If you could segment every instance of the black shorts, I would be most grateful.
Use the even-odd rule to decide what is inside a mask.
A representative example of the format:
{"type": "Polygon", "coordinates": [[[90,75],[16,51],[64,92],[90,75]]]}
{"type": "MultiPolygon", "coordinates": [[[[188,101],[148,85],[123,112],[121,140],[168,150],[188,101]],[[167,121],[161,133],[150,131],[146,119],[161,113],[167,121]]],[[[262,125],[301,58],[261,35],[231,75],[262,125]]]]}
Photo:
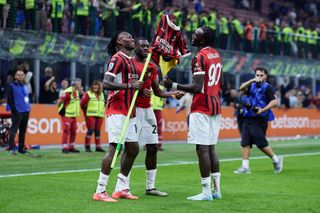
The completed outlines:
{"type": "Polygon", "coordinates": [[[268,146],[268,142],[266,138],[266,133],[268,126],[268,120],[265,118],[257,117],[253,117],[247,118],[249,117],[244,117],[243,121],[241,137],[242,137],[241,144],[242,147],[247,146],[249,145],[251,148],[254,143],[258,148],[263,148],[268,146]]]}

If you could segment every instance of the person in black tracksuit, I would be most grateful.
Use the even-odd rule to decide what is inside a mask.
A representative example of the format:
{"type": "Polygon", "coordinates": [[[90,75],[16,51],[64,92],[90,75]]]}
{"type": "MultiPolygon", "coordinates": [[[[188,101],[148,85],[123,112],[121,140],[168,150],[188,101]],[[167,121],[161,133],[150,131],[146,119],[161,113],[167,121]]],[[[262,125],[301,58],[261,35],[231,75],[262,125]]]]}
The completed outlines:
{"type": "Polygon", "coordinates": [[[12,154],[16,154],[15,149],[14,139],[17,132],[19,129],[18,148],[18,153],[25,154],[26,152],[24,148],[25,140],[25,136],[29,117],[30,109],[30,102],[28,94],[28,90],[27,86],[24,81],[25,75],[23,71],[18,68],[14,73],[14,82],[8,85],[7,96],[7,111],[11,110],[11,115],[12,125],[10,129],[9,144],[9,152],[12,154]]]}

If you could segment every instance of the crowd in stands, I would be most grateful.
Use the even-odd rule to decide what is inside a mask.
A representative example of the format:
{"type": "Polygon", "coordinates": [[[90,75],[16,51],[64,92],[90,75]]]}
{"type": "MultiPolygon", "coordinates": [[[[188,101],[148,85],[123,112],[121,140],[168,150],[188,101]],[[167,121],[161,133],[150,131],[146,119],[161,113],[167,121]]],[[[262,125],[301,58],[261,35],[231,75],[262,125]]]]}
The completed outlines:
{"type": "MultiPolygon", "coordinates": [[[[43,70],[44,74],[44,77],[40,79],[40,96],[38,102],[45,104],[57,104],[59,99],[62,95],[62,92],[69,87],[69,79],[62,79],[59,85],[54,75],[54,71],[51,67],[47,67],[43,70]]],[[[19,69],[24,71],[25,75],[25,81],[27,85],[29,94],[29,99],[32,104],[37,102],[35,95],[35,89],[33,76],[33,72],[29,68],[29,64],[24,61],[18,61],[17,65],[8,73],[7,77],[5,82],[0,81],[0,103],[5,102],[6,87],[9,83],[13,81],[13,76],[14,70],[19,69]]]]}
{"type": "MultiPolygon", "coordinates": [[[[287,2],[277,1],[270,3],[268,17],[252,20],[246,20],[237,17],[237,13],[225,14],[214,7],[207,8],[205,0],[186,1],[182,0],[172,5],[175,2],[166,0],[160,1],[89,0],[0,0],[0,10],[4,11],[0,17],[0,27],[19,28],[64,33],[78,33],[76,34],[110,37],[117,31],[124,30],[128,31],[135,36],[144,36],[150,39],[154,28],[163,13],[173,13],[176,19],[176,24],[181,27],[186,38],[190,40],[192,32],[200,26],[208,26],[214,29],[217,35],[217,46],[222,49],[271,54],[293,56],[318,59],[319,39],[319,17],[320,1],[315,0],[287,2]]],[[[261,0],[235,0],[235,8],[261,12],[261,0]]]]}
{"type": "MultiPolygon", "coordinates": [[[[216,46],[222,49],[278,55],[283,55],[319,59],[320,7],[320,0],[275,1],[270,3],[267,17],[253,20],[247,20],[237,17],[237,13],[225,14],[214,7],[209,8],[204,0],[181,0],[175,2],[171,0],[155,1],[92,0],[0,0],[0,28],[8,28],[38,30],[42,31],[110,37],[117,31],[124,30],[131,32],[135,36],[144,36],[150,39],[152,35],[152,31],[163,13],[174,13],[176,24],[181,27],[185,39],[189,41],[194,30],[201,26],[209,26],[217,33],[216,46]]],[[[280,101],[278,106],[291,107],[315,107],[320,109],[320,94],[312,98],[311,89],[305,86],[295,87],[290,84],[278,88],[277,93],[280,101]]],[[[40,83],[40,103],[56,104],[62,90],[68,87],[68,80],[64,79],[60,82],[56,81],[53,70],[49,66],[45,70],[45,76],[40,83]]],[[[234,7],[240,10],[252,10],[261,13],[261,0],[234,0],[234,7]]],[[[32,81],[32,74],[27,63],[22,62],[17,66],[23,66],[30,94],[30,100],[35,101],[32,81]]],[[[223,98],[225,105],[231,105],[231,96],[237,95],[235,88],[227,88],[223,98]]],[[[0,81],[0,90],[4,91],[3,82],[0,81]]]]}

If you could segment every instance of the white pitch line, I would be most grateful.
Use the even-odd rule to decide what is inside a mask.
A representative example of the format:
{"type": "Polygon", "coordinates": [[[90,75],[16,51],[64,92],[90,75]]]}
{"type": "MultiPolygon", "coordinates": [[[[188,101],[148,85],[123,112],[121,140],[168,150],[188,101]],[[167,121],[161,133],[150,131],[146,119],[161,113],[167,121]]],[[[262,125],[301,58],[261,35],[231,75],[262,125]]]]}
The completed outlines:
{"type": "Polygon", "coordinates": [[[319,142],[315,142],[305,143],[301,142],[303,143],[290,143],[280,144],[272,143],[271,146],[274,147],[285,147],[300,146],[320,146],[320,143],[319,142]]]}
{"type": "MultiPolygon", "coordinates": [[[[0,175],[0,178],[13,177],[17,177],[32,176],[39,175],[56,174],[75,173],[83,172],[98,171],[100,170],[100,168],[96,168],[94,169],[83,169],[75,170],[55,171],[42,172],[26,173],[16,174],[0,175]]],[[[161,167],[167,166],[184,165],[196,164],[199,162],[197,161],[175,161],[177,162],[157,164],[159,165],[156,166],[161,167]]],[[[287,157],[292,157],[309,156],[320,155],[320,152],[312,152],[308,153],[286,154],[280,156],[287,157]]],[[[230,158],[226,159],[221,159],[220,162],[240,161],[242,159],[240,158],[230,158]]],[[[254,157],[249,158],[251,159],[262,159],[269,158],[266,156],[258,156],[254,157]]],[[[132,167],[135,168],[143,168],[146,166],[144,165],[136,165],[132,167]]],[[[120,167],[118,167],[114,169],[118,169],[120,167]]]]}

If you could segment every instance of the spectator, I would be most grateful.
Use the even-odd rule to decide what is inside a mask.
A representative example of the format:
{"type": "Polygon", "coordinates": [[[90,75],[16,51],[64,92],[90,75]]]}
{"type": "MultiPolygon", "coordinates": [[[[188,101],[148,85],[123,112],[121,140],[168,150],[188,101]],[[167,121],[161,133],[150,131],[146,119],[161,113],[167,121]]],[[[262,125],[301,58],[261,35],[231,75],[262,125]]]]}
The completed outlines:
{"type": "Polygon", "coordinates": [[[248,0],[242,0],[241,3],[242,8],[246,9],[247,10],[251,9],[250,8],[250,4],[248,0]]]}
{"type": "Polygon", "coordinates": [[[278,89],[275,93],[276,99],[277,99],[277,103],[276,107],[280,108],[281,107],[283,106],[282,102],[282,98],[281,93],[278,89]]]}
{"type": "Polygon", "coordinates": [[[49,8],[49,14],[48,12],[50,19],[51,17],[52,32],[62,33],[62,21],[64,14],[64,6],[65,4],[63,0],[51,0],[51,2],[49,8]]]}
{"type": "Polygon", "coordinates": [[[317,94],[317,96],[313,97],[311,104],[312,108],[316,108],[320,110],[320,91],[318,91],[317,94]]]}
{"type": "Polygon", "coordinates": [[[65,7],[66,23],[66,32],[69,33],[73,33],[74,29],[74,25],[73,12],[73,5],[71,0],[66,0],[65,7]]]}
{"type": "Polygon", "coordinates": [[[47,31],[47,24],[48,10],[48,6],[46,0],[38,0],[37,3],[36,18],[37,20],[36,25],[36,29],[42,31],[47,31]]]}
{"type": "Polygon", "coordinates": [[[132,11],[132,17],[133,35],[135,37],[142,36],[142,23],[144,16],[143,18],[142,9],[143,6],[141,2],[136,0],[131,9],[132,11]]]}
{"type": "Polygon", "coordinates": [[[253,48],[252,50],[253,40],[253,25],[251,21],[249,20],[246,21],[246,26],[244,28],[245,47],[245,51],[248,52],[252,52],[253,48]]]}
{"type": "Polygon", "coordinates": [[[292,44],[294,31],[293,30],[288,23],[284,22],[283,25],[282,33],[283,43],[283,54],[286,56],[292,56],[292,44]]]}
{"type": "Polygon", "coordinates": [[[296,88],[291,89],[290,92],[289,90],[285,96],[288,100],[288,104],[287,107],[292,108],[296,108],[298,105],[298,101],[297,92],[296,88]]]}
{"type": "Polygon", "coordinates": [[[265,23],[263,19],[260,19],[259,32],[259,52],[262,53],[266,53],[267,51],[267,32],[268,28],[266,23],[265,23]]]}
{"type": "Polygon", "coordinates": [[[309,108],[311,106],[312,98],[313,98],[312,94],[312,90],[308,87],[303,87],[306,89],[300,89],[300,90],[303,94],[304,98],[303,103],[302,102],[304,108],[309,108]]]}
{"type": "Polygon", "coordinates": [[[29,117],[30,109],[30,103],[28,95],[28,90],[26,85],[24,81],[25,75],[22,69],[17,69],[14,73],[14,82],[10,84],[8,88],[7,99],[7,111],[11,110],[11,115],[12,125],[10,129],[9,144],[9,153],[16,155],[15,148],[14,140],[17,132],[19,129],[18,149],[18,153],[25,154],[26,152],[24,148],[25,146],[25,136],[29,117]]]}
{"type": "Polygon", "coordinates": [[[55,81],[55,77],[53,76],[45,83],[44,88],[44,98],[43,103],[48,104],[56,104],[58,103],[59,95],[57,88],[57,82],[55,81]]]}
{"type": "Polygon", "coordinates": [[[65,90],[69,87],[69,83],[67,79],[63,79],[61,82],[61,88],[59,90],[59,98],[61,98],[63,94],[64,90],[65,90]]]}
{"type": "Polygon", "coordinates": [[[26,85],[28,90],[29,100],[32,104],[33,100],[33,77],[33,73],[28,69],[30,68],[28,63],[23,61],[19,61],[21,62],[18,62],[18,68],[19,70],[23,70],[25,78],[24,81],[26,85]]]}
{"type": "Polygon", "coordinates": [[[303,103],[305,99],[304,95],[300,90],[297,94],[297,102],[296,107],[298,108],[302,108],[303,107],[303,103]]]}
{"type": "Polygon", "coordinates": [[[24,12],[25,16],[25,29],[30,30],[35,30],[35,25],[36,5],[35,6],[36,0],[25,0],[25,8],[24,12]]]}
{"type": "Polygon", "coordinates": [[[74,13],[76,28],[76,33],[84,35],[87,35],[87,21],[89,13],[89,0],[74,0],[71,2],[75,5],[73,5],[74,9],[74,13]]]}
{"type": "Polygon", "coordinates": [[[195,0],[193,1],[194,7],[194,9],[197,15],[199,15],[203,12],[204,2],[201,0],[195,0]]]}
{"type": "Polygon", "coordinates": [[[311,16],[316,17],[318,16],[318,11],[317,6],[315,2],[311,2],[308,6],[309,11],[311,16]]]}
{"type": "Polygon", "coordinates": [[[44,97],[45,89],[44,91],[45,85],[45,84],[49,79],[53,77],[53,71],[51,67],[46,67],[44,71],[45,72],[45,76],[41,79],[40,84],[40,98],[39,103],[43,103],[44,101],[44,97]]]}
{"type": "Polygon", "coordinates": [[[5,29],[6,27],[6,26],[8,15],[10,8],[10,4],[6,4],[6,0],[2,0],[0,3],[0,28],[1,28],[5,29]]]}
{"type": "Polygon", "coordinates": [[[240,51],[241,45],[241,44],[243,40],[242,38],[244,33],[243,26],[239,19],[234,15],[236,14],[232,14],[232,22],[233,31],[232,36],[233,46],[233,50],[240,51]]]}

